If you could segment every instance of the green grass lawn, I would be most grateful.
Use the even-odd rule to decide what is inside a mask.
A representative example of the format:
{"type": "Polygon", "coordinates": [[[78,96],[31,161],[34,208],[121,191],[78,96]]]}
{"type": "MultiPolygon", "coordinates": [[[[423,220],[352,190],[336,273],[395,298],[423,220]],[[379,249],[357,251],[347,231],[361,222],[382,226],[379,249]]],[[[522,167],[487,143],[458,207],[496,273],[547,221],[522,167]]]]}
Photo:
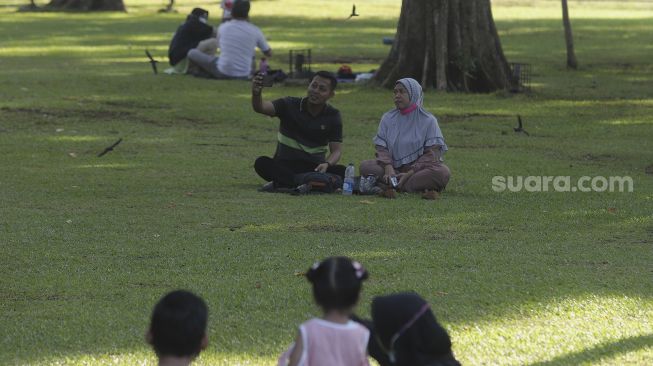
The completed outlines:
{"type": "MultiPolygon", "coordinates": [[[[143,338],[153,304],[166,292],[178,288],[190,289],[205,298],[210,308],[209,347],[197,361],[197,365],[271,365],[292,340],[298,324],[320,312],[312,303],[309,283],[297,274],[328,255],[348,255],[361,261],[371,272],[357,312],[367,317],[372,296],[411,289],[423,295],[452,336],[456,355],[464,365],[653,365],[653,176],[644,171],[653,164],[653,2],[647,1],[570,1],[570,9],[580,70],[567,72],[559,1],[493,1],[493,11],[507,58],[532,65],[532,93],[474,95],[427,92],[425,106],[437,116],[450,148],[445,160],[454,174],[441,200],[428,201],[406,194],[393,201],[372,197],[317,195],[298,197],[256,192],[263,182],[252,169],[255,157],[274,153],[277,121],[254,113],[249,104],[249,83],[207,80],[183,76],[152,75],[142,50],[148,48],[164,62],[170,36],[193,6],[207,7],[215,21],[219,16],[217,1],[183,1],[177,14],[156,14],[168,1],[126,0],[128,14],[15,13],[18,0],[0,0],[0,364],[111,365],[156,363],[143,338]],[[494,192],[493,176],[589,176],[630,176],[634,183],[633,192],[494,192]],[[522,116],[530,137],[513,133],[517,113],[522,116]],[[124,141],[102,159],[95,156],[120,137],[124,141]]],[[[316,67],[332,70],[347,62],[357,72],[376,68],[390,49],[380,39],[394,34],[400,0],[357,0],[360,17],[346,22],[351,0],[255,0],[251,19],[262,28],[275,52],[270,67],[285,69],[288,49],[313,48],[316,67]]],[[[390,91],[349,84],[340,86],[333,103],[344,115],[344,164],[373,157],[372,141],[381,114],[392,107],[390,91]]],[[[305,93],[302,87],[275,86],[263,94],[267,99],[305,93]]]]}

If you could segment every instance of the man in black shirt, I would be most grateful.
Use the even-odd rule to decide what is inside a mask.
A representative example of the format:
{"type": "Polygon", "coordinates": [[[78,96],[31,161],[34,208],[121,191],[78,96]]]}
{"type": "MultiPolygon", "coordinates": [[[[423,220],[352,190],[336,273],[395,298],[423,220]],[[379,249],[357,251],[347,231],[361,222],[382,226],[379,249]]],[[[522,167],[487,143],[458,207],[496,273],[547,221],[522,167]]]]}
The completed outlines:
{"type": "Polygon", "coordinates": [[[263,79],[261,75],[254,77],[252,87],[252,106],[255,112],[280,119],[277,148],[273,158],[263,156],[256,159],[254,166],[257,173],[268,182],[262,190],[272,190],[277,187],[293,187],[297,185],[293,178],[295,174],[317,171],[330,173],[344,176],[345,167],[337,164],[341,156],[342,130],[342,123],[339,111],[326,102],[335,95],[337,80],[330,72],[320,71],[314,77],[308,87],[307,96],[303,98],[288,97],[266,102],[262,99],[263,79]]]}

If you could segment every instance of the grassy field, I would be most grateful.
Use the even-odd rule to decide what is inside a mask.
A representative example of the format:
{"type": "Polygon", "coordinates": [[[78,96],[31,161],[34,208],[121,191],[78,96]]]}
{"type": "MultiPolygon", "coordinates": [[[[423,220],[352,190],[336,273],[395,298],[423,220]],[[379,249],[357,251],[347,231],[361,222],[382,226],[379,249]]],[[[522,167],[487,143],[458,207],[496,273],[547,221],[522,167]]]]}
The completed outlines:
{"type": "MultiPolygon", "coordinates": [[[[306,270],[314,261],[332,255],[348,255],[361,261],[371,273],[357,312],[367,317],[372,296],[411,289],[425,296],[453,338],[455,355],[466,365],[653,365],[653,176],[645,171],[653,167],[653,1],[570,1],[570,9],[580,70],[566,71],[559,1],[493,1],[493,11],[508,60],[532,64],[532,93],[473,95],[427,92],[425,106],[437,116],[450,148],[446,160],[454,175],[440,201],[425,201],[407,194],[395,200],[327,195],[297,197],[256,192],[262,182],[252,170],[254,158],[274,152],[277,121],[251,112],[248,83],[152,74],[142,51],[147,47],[164,62],[170,36],[192,7],[205,6],[218,19],[217,1],[183,1],[177,14],[157,14],[167,1],[125,0],[129,13],[87,14],[16,13],[17,0],[0,0],[0,364],[108,365],[156,363],[143,338],[152,306],[166,291],[186,287],[204,297],[210,307],[209,348],[197,361],[197,365],[270,365],[291,342],[297,325],[320,312],[312,303],[308,282],[296,273],[306,270]],[[634,182],[633,192],[494,192],[493,176],[586,176],[629,176],[634,182]],[[522,115],[529,136],[514,134],[515,114],[522,115]],[[124,141],[102,159],[95,156],[120,137],[124,141]]],[[[346,22],[351,0],[255,0],[251,14],[274,48],[273,68],[285,68],[288,49],[313,48],[317,68],[335,69],[346,62],[357,72],[376,68],[389,50],[380,40],[393,34],[400,7],[399,0],[357,0],[360,17],[346,22]]],[[[372,140],[381,114],[392,107],[390,91],[343,84],[333,102],[344,116],[344,164],[372,157],[372,140]]],[[[305,93],[302,87],[276,86],[265,92],[266,99],[305,93]]]]}

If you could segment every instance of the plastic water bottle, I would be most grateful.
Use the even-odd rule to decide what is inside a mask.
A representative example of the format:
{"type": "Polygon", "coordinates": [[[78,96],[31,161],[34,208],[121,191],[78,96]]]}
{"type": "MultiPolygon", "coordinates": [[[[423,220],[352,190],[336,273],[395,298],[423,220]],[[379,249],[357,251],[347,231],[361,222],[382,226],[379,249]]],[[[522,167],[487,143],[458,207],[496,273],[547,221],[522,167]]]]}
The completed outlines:
{"type": "Polygon", "coordinates": [[[343,192],[342,190],[343,195],[352,195],[353,191],[354,184],[355,168],[353,164],[354,163],[350,163],[346,169],[345,174],[345,176],[343,184],[343,192]]]}
{"type": "Polygon", "coordinates": [[[259,65],[259,69],[260,73],[265,74],[263,75],[267,74],[269,68],[267,60],[265,57],[262,57],[259,65]]]}

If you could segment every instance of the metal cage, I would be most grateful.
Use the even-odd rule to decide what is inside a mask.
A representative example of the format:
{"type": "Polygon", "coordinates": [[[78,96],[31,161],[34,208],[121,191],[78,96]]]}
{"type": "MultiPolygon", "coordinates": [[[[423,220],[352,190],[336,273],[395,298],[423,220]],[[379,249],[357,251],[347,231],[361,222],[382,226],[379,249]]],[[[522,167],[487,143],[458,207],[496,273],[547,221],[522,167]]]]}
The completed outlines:
{"type": "Polygon", "coordinates": [[[510,90],[513,92],[523,92],[531,90],[531,65],[526,63],[510,63],[511,78],[512,78],[514,87],[510,90]]]}
{"type": "Polygon", "coordinates": [[[312,75],[312,71],[311,66],[312,60],[311,49],[302,49],[298,50],[289,50],[289,76],[293,78],[308,78],[312,75]]]}

